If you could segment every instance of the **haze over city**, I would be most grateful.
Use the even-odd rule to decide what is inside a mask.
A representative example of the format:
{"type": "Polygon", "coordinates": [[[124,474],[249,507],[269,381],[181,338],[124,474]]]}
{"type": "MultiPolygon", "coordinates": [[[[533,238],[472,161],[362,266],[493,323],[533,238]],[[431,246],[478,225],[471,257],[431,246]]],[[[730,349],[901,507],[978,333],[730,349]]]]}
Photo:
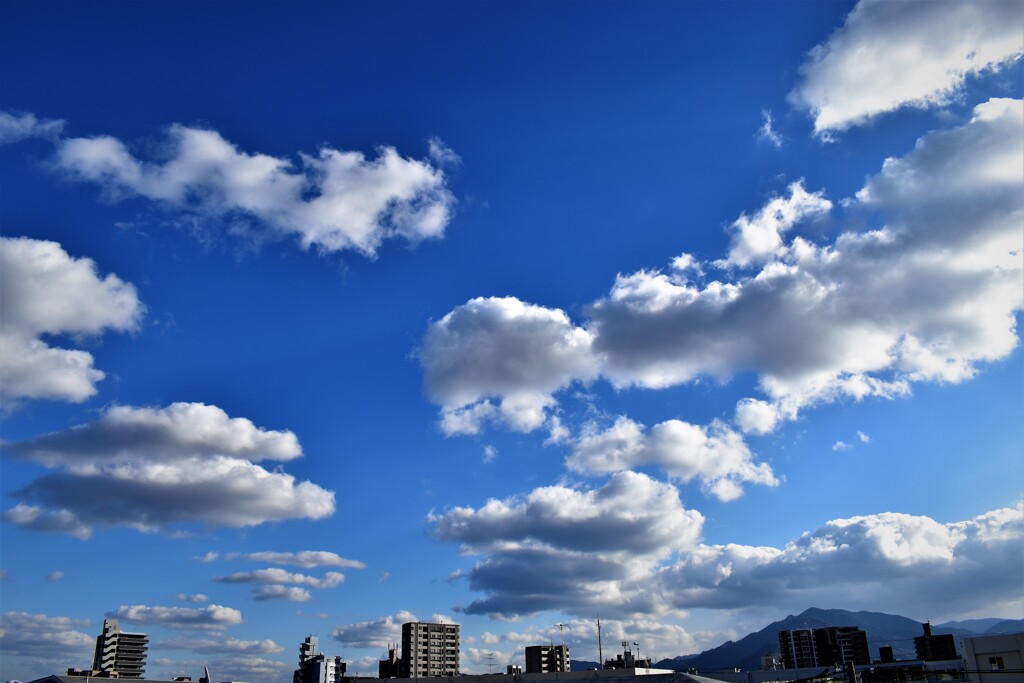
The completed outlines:
{"type": "Polygon", "coordinates": [[[523,645],[567,642],[575,659],[597,660],[596,618],[607,642],[634,641],[652,660],[699,652],[813,606],[900,614],[919,621],[1024,617],[1024,364],[1018,334],[1024,301],[1024,9],[1019,2],[350,2],[11,2],[0,4],[0,674],[23,681],[88,665],[105,617],[150,636],[146,678],[167,680],[211,668],[217,680],[289,681],[300,641],[311,634],[354,673],[373,675],[405,622],[458,622],[464,673],[521,662],[523,645]]]}

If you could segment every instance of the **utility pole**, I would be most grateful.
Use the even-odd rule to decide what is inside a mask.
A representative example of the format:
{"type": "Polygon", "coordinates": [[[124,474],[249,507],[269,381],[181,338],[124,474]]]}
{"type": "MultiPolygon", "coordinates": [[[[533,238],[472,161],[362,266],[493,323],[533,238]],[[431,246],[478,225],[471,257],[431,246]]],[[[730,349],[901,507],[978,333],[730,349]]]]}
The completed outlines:
{"type": "Polygon", "coordinates": [[[602,645],[601,634],[601,625],[600,620],[598,615],[597,620],[597,632],[598,636],[599,658],[598,665],[599,663],[599,669],[603,669],[604,665],[602,645]]]}

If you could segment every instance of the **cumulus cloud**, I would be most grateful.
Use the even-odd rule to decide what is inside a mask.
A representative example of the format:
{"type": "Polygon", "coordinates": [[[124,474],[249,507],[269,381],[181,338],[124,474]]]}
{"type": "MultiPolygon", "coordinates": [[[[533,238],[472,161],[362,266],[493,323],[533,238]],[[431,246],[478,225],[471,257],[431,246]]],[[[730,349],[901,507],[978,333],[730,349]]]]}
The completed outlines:
{"type": "Polygon", "coordinates": [[[285,648],[270,639],[258,640],[242,640],[232,637],[223,639],[189,638],[179,638],[163,640],[154,643],[154,647],[164,649],[187,650],[199,653],[222,654],[270,654],[282,652],[285,648]]]}
{"type": "Polygon", "coordinates": [[[399,642],[401,635],[401,625],[405,623],[419,621],[413,613],[406,611],[399,611],[398,613],[376,619],[337,626],[331,634],[332,639],[350,648],[385,648],[391,643],[399,642]]]}
{"type": "MultiPolygon", "coordinates": [[[[124,142],[109,136],[66,139],[58,148],[56,162],[71,178],[100,185],[110,197],[139,196],[179,209],[214,218],[244,216],[256,219],[278,233],[297,237],[303,248],[315,247],[324,252],[354,250],[372,257],[385,240],[400,238],[413,243],[442,236],[450,219],[454,202],[443,171],[427,162],[403,157],[392,147],[381,147],[376,159],[368,159],[361,153],[324,147],[316,155],[300,154],[299,168],[287,159],[243,152],[215,131],[174,124],[169,129],[164,158],[147,160],[136,157],[124,142]]],[[[454,154],[435,140],[431,149],[454,154]]]]}
{"type": "Polygon", "coordinates": [[[614,473],[602,488],[578,489],[561,486],[537,488],[524,498],[492,499],[478,509],[459,507],[431,517],[437,539],[460,544],[464,553],[485,557],[465,574],[471,588],[488,595],[461,609],[468,613],[512,615],[550,609],[599,611],[604,614],[651,610],[647,595],[635,586],[636,579],[644,577],[662,560],[678,550],[695,545],[704,519],[699,512],[684,509],[675,486],[658,482],[645,475],[629,471],[614,473]]]}
{"type": "Polygon", "coordinates": [[[200,603],[204,603],[209,601],[209,596],[205,594],[199,593],[194,594],[178,593],[176,599],[183,602],[200,603]]]}
{"type": "Polygon", "coordinates": [[[8,112],[0,111],[0,144],[7,144],[30,138],[57,139],[66,125],[64,120],[40,119],[30,112],[18,115],[8,112]]]}
{"type": "Polygon", "coordinates": [[[242,623],[242,615],[238,609],[217,605],[211,605],[201,608],[172,607],[137,605],[122,605],[117,609],[107,613],[106,617],[118,619],[127,623],[146,625],[159,625],[175,629],[222,629],[228,626],[242,623]]]}
{"type": "Polygon", "coordinates": [[[834,442],[832,450],[837,452],[840,451],[848,450],[853,447],[849,444],[841,440],[834,442]]]}
{"type": "Polygon", "coordinates": [[[774,197],[752,216],[742,214],[731,226],[732,237],[728,258],[715,263],[721,267],[760,265],[785,253],[784,234],[803,222],[828,214],[833,204],[820,193],[808,193],[801,182],[795,182],[788,187],[789,195],[785,197],[774,197]]]}
{"type": "Polygon", "coordinates": [[[105,330],[132,331],[137,329],[144,310],[134,287],[111,274],[101,277],[94,262],[87,258],[72,258],[58,243],[24,238],[0,237],[0,403],[7,404],[23,399],[53,399],[80,402],[97,393],[95,385],[106,376],[93,366],[93,356],[87,351],[55,347],[42,340],[43,336],[70,335],[76,338],[101,335],[105,330]]]}
{"type": "Polygon", "coordinates": [[[574,444],[566,464],[571,471],[587,474],[600,474],[624,471],[650,464],[657,464],[672,478],[685,483],[698,478],[705,491],[723,501],[733,500],[743,494],[742,484],[746,482],[775,486],[779,483],[768,464],[755,464],[753,455],[742,436],[720,421],[714,421],[710,427],[703,427],[676,420],[659,423],[645,434],[643,425],[621,415],[610,428],[601,431],[592,424],[574,444]]]}
{"type": "Polygon", "coordinates": [[[425,375],[424,383],[428,395],[442,406],[442,428],[449,434],[477,432],[487,419],[497,419],[520,431],[529,431],[541,426],[546,420],[545,410],[553,403],[551,394],[575,381],[586,381],[596,376],[597,366],[590,353],[591,338],[587,331],[573,325],[564,311],[527,304],[513,297],[500,298],[476,298],[457,308],[429,327],[417,352],[425,375]],[[499,398],[495,405],[490,401],[499,398]]]}
{"type": "Polygon", "coordinates": [[[364,562],[345,558],[333,552],[324,551],[279,552],[267,551],[242,554],[244,560],[290,565],[304,568],[329,567],[336,567],[360,569],[367,568],[364,562]]]}
{"type": "Polygon", "coordinates": [[[232,418],[215,406],[179,402],[166,408],[138,408],[120,405],[107,409],[98,421],[4,446],[6,454],[41,464],[51,470],[12,494],[27,501],[6,512],[5,519],[21,526],[44,531],[60,531],[86,539],[94,526],[127,526],[145,531],[171,530],[182,525],[199,524],[208,527],[240,527],[287,519],[322,518],[334,512],[334,494],[310,482],[298,482],[291,476],[278,470],[270,471],[254,462],[264,460],[288,461],[302,454],[295,434],[261,429],[243,418],[232,418]],[[97,490],[105,491],[103,496],[92,495],[97,490]]]}
{"type": "Polygon", "coordinates": [[[805,533],[782,549],[733,545],[700,547],[681,556],[655,578],[656,589],[672,608],[738,608],[757,600],[777,605],[858,604],[864,608],[909,613],[929,613],[934,610],[934,595],[945,595],[943,609],[951,615],[963,610],[982,611],[1000,606],[1024,606],[1019,590],[1024,573],[1019,560],[1024,549],[1024,507],[999,509],[965,521],[943,524],[928,517],[894,513],[883,513],[830,521],[813,531],[805,533]]]}
{"type": "Polygon", "coordinates": [[[313,599],[310,593],[307,589],[296,586],[287,586],[275,584],[257,586],[253,591],[254,599],[258,601],[276,600],[280,600],[292,602],[305,602],[313,599]]]}
{"type": "Polygon", "coordinates": [[[55,651],[67,656],[87,656],[95,646],[95,637],[78,630],[90,626],[90,621],[61,616],[52,617],[47,615],[22,612],[7,611],[0,614],[0,651],[9,656],[27,656],[52,657],[55,651]]]}
{"type": "Polygon", "coordinates": [[[807,219],[820,216],[832,206],[822,193],[809,193],[798,182],[751,217],[743,215],[733,225],[728,258],[703,264],[687,254],[673,260],[668,270],[646,270],[618,276],[609,294],[585,308],[589,319],[577,326],[564,312],[509,299],[474,299],[429,326],[419,353],[427,394],[441,407],[442,425],[448,433],[475,433],[490,419],[525,431],[543,426],[560,390],[601,376],[617,387],[665,388],[707,377],[723,382],[740,372],[756,373],[762,397],[747,397],[737,404],[735,423],[746,432],[764,435],[812,404],[871,397],[907,396],[916,381],[960,382],[973,376],[979,364],[1003,359],[1017,346],[1016,315],[1024,306],[1024,233],[1019,229],[1024,219],[1024,119],[1020,100],[994,99],[977,106],[967,124],[926,134],[906,156],[888,159],[855,196],[845,201],[847,213],[867,222],[867,227],[846,230],[830,243],[787,234],[807,219]],[[523,405],[530,419],[514,419],[523,405]],[[712,280],[705,271],[717,269],[722,278],[712,280]]]}
{"type": "Polygon", "coordinates": [[[3,513],[3,519],[20,527],[46,533],[62,533],[70,535],[81,540],[86,540],[92,536],[92,527],[80,521],[76,515],[67,509],[46,509],[36,506],[20,503],[3,513]]]}
{"type": "Polygon", "coordinates": [[[887,0],[861,0],[848,16],[843,26],[832,34],[827,42],[814,48],[802,68],[802,80],[789,97],[793,104],[810,112],[814,119],[815,133],[821,136],[864,123],[879,115],[907,106],[922,108],[943,105],[951,101],[968,77],[1005,65],[1019,58],[1024,51],[1024,16],[1016,3],[969,0],[957,2],[891,2],[887,0]]]}
{"type": "Polygon", "coordinates": [[[694,608],[741,609],[757,604],[798,611],[810,604],[857,604],[866,609],[923,613],[934,608],[934,594],[953,596],[944,607],[949,615],[1007,605],[1024,606],[1018,589],[1024,575],[1019,559],[1024,549],[1024,507],[996,510],[965,521],[944,524],[923,516],[883,513],[829,521],[780,548],[737,545],[710,545],[700,542],[701,516],[684,510],[661,484],[632,473],[628,482],[649,490],[631,490],[627,508],[618,511],[618,496],[601,501],[609,512],[595,515],[582,501],[602,499],[604,491],[580,492],[559,487],[537,490],[524,501],[491,501],[478,510],[460,508],[433,519],[438,538],[462,544],[463,552],[481,557],[464,575],[471,589],[485,595],[464,608],[467,613],[509,617],[546,610],[559,610],[588,619],[596,612],[613,617],[637,619],[694,608]],[[569,512],[546,514],[533,498],[562,497],[569,512]],[[638,544],[636,536],[650,526],[654,542],[649,546],[638,544]],[[604,523],[605,513],[630,518],[628,524],[604,523]],[[590,540],[599,533],[601,543],[590,540]]]}
{"type": "Polygon", "coordinates": [[[275,584],[292,584],[306,586],[314,588],[334,588],[344,583],[344,575],[338,572],[328,572],[321,578],[298,573],[289,572],[278,568],[268,568],[247,572],[239,572],[225,576],[215,577],[214,581],[224,583],[252,583],[275,584]]]}

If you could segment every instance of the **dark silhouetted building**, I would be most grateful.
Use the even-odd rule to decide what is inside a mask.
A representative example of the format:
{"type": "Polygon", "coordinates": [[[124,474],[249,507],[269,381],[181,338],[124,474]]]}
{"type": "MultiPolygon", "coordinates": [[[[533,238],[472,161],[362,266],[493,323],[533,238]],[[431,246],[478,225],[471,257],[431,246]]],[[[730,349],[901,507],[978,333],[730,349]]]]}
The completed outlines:
{"type": "Polygon", "coordinates": [[[922,624],[924,635],[915,638],[914,643],[917,659],[923,661],[937,661],[958,659],[954,635],[949,634],[939,635],[933,635],[930,622],[922,624]]]}
{"type": "Polygon", "coordinates": [[[378,674],[378,678],[383,679],[401,677],[401,662],[397,654],[397,643],[393,647],[389,643],[388,654],[388,659],[379,661],[378,674]]]}
{"type": "Polygon", "coordinates": [[[569,648],[564,645],[540,645],[525,647],[525,659],[526,673],[566,672],[570,670],[570,661],[569,648]]]}

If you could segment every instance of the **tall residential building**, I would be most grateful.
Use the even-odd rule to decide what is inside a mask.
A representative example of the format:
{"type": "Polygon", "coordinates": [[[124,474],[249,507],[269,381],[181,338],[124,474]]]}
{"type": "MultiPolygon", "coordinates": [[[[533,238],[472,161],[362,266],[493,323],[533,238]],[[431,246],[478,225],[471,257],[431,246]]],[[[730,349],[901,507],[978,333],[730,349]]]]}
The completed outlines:
{"type": "Polygon", "coordinates": [[[460,626],[456,624],[409,622],[402,625],[402,642],[401,675],[405,677],[414,678],[458,675],[460,667],[460,626]]]}
{"type": "Polygon", "coordinates": [[[917,659],[923,661],[930,661],[953,660],[958,658],[954,636],[950,634],[938,635],[933,635],[930,622],[922,624],[924,635],[913,638],[917,659]]]}
{"type": "Polygon", "coordinates": [[[293,675],[293,683],[342,683],[346,672],[346,665],[339,656],[330,657],[318,651],[318,637],[310,635],[304,640],[299,649],[299,665],[293,675]]]}
{"type": "Polygon", "coordinates": [[[856,664],[870,664],[871,661],[865,632],[859,628],[851,627],[830,627],[818,629],[803,629],[780,631],[778,635],[783,664],[786,669],[822,666],[842,666],[849,662],[856,664]]]}
{"type": "Polygon", "coordinates": [[[118,621],[114,619],[104,619],[102,635],[97,637],[92,670],[99,672],[116,672],[119,678],[142,679],[145,670],[148,636],[144,634],[123,632],[118,621]]]}
{"type": "Polygon", "coordinates": [[[570,661],[569,648],[564,645],[540,645],[525,647],[525,657],[526,673],[568,672],[570,668],[570,661]]]}

